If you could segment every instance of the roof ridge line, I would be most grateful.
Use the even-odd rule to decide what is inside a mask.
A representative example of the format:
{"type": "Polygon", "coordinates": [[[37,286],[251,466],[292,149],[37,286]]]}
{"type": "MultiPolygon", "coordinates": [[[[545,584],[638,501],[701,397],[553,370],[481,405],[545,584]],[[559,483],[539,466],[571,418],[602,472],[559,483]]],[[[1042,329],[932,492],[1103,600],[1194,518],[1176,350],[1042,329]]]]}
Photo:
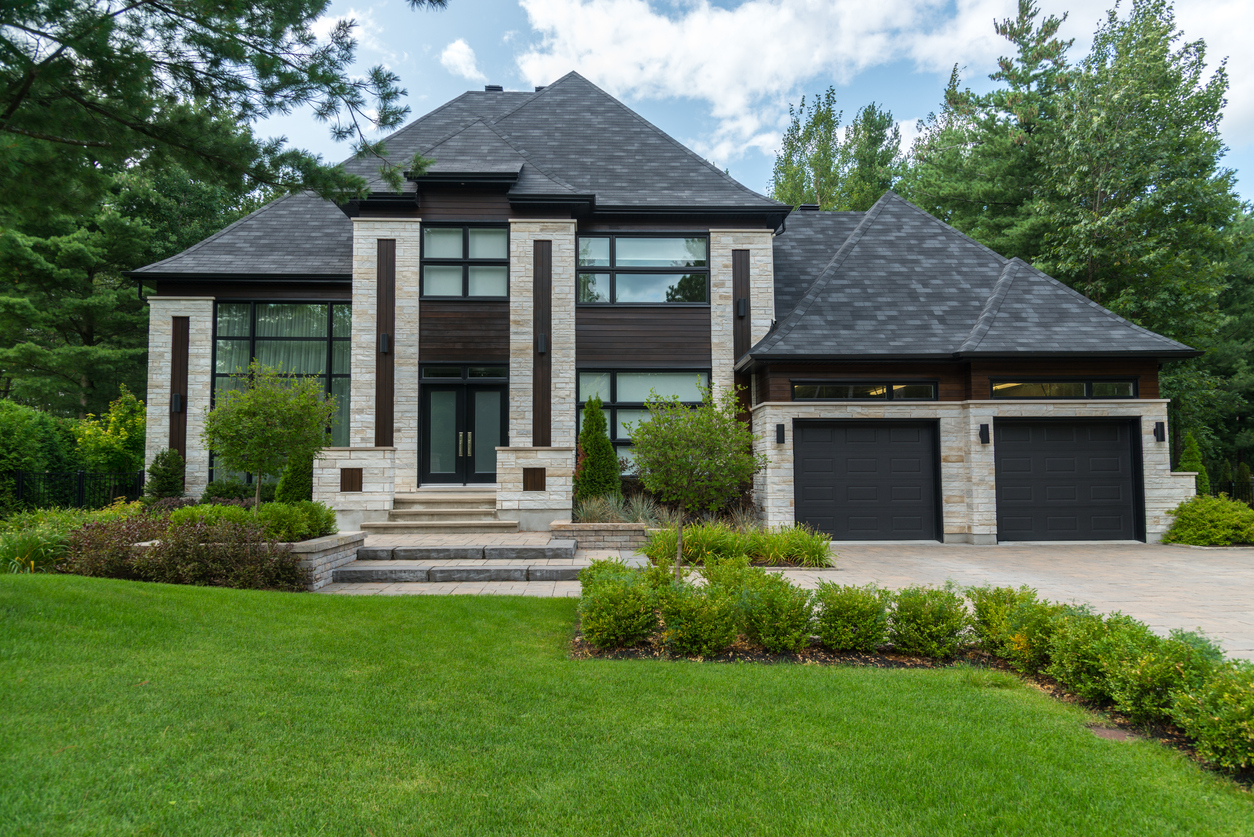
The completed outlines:
{"type": "Polygon", "coordinates": [[[485,127],[491,128],[482,116],[479,116],[466,124],[458,128],[426,147],[417,153],[424,155],[429,151],[447,142],[472,127],[478,123],[484,123],[485,127]]]}
{"type": "Polygon", "coordinates": [[[217,232],[186,249],[153,263],[137,268],[133,272],[145,271],[151,268],[155,268],[172,260],[194,252],[216,240],[240,224],[273,208],[285,200],[301,195],[318,196],[314,192],[302,192],[283,195],[265,204],[257,209],[238,219],[217,232]]]}
{"type": "Polygon", "coordinates": [[[836,252],[789,314],[785,321],[775,331],[764,338],[763,343],[773,338],[777,342],[787,335],[804,316],[821,292],[821,286],[825,286],[851,252],[874,221],[880,215],[886,200],[882,197],[864,215],[858,225],[836,252]]]}
{"type": "Polygon", "coordinates": [[[967,337],[958,348],[957,352],[974,351],[987,334],[998,314],[1011,286],[1017,278],[1022,261],[1016,257],[1007,261],[994,287],[981,312],[967,337]]]}
{"type": "Polygon", "coordinates": [[[955,233],[997,259],[1002,260],[1007,259],[1004,255],[997,252],[969,235],[902,197],[891,190],[885,191],[885,196],[890,195],[917,213],[940,225],[950,232],[955,233]]]}
{"type": "MultiPolygon", "coordinates": [[[[393,138],[428,118],[450,107],[455,103],[470,95],[476,91],[465,91],[442,105],[407,124],[403,126],[379,141],[385,144],[393,138]]],[[[365,159],[354,153],[351,157],[341,161],[339,165],[343,166],[360,159],[365,159]]]]}
{"type": "Polygon", "coordinates": [[[515,107],[497,116],[491,120],[492,123],[505,119],[524,107],[531,103],[551,89],[572,75],[581,77],[576,71],[572,70],[550,84],[543,86],[541,90],[534,91],[529,98],[521,102],[515,107]]]}

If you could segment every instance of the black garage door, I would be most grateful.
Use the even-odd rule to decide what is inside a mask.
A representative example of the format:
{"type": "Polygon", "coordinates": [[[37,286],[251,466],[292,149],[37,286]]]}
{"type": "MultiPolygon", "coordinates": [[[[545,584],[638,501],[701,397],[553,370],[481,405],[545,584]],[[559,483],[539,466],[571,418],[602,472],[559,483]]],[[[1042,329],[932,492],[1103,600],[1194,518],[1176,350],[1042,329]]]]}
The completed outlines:
{"type": "Polygon", "coordinates": [[[1132,444],[1134,424],[1128,422],[1096,421],[1037,422],[995,421],[996,492],[999,541],[1105,540],[1132,540],[1143,536],[1140,531],[1138,485],[1135,469],[1139,461],[1132,444]]]}
{"type": "Polygon", "coordinates": [[[938,539],[938,535],[936,423],[876,421],[872,422],[796,422],[794,433],[796,519],[842,540],[938,539]]]}

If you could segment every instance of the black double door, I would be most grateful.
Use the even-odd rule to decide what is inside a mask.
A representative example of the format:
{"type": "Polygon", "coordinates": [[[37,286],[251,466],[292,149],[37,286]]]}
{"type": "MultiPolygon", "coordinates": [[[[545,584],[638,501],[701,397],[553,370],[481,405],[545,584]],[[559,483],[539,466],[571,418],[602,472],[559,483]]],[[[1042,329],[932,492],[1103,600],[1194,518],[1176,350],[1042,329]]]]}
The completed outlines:
{"type": "Polygon", "coordinates": [[[507,445],[507,389],[506,385],[450,384],[451,385],[423,385],[421,400],[420,462],[422,483],[464,484],[496,482],[496,447],[507,445]]]}

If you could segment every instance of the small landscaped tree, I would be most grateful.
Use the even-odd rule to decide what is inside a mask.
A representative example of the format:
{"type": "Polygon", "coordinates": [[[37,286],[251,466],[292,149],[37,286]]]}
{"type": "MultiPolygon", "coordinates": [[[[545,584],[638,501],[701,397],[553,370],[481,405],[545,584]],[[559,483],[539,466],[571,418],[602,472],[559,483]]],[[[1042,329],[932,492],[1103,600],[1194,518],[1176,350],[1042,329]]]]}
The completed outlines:
{"type": "Polygon", "coordinates": [[[183,497],[185,485],[185,461],[177,449],[162,449],[155,456],[148,469],[148,478],[144,487],[146,496],[155,499],[183,497]]]}
{"type": "Polygon", "coordinates": [[[1192,433],[1186,433],[1184,447],[1178,466],[1178,470],[1186,472],[1196,472],[1196,490],[1198,495],[1207,495],[1211,493],[1208,473],[1203,462],[1198,444],[1192,433]]]}
{"type": "Polygon", "coordinates": [[[587,399],[583,412],[583,421],[578,440],[579,459],[577,465],[574,483],[574,497],[578,500],[597,497],[621,495],[621,478],[618,460],[607,433],[607,423],[599,396],[587,399]]]}
{"type": "Polygon", "coordinates": [[[700,387],[704,401],[696,408],[683,404],[677,396],[662,397],[653,392],[646,402],[650,418],[627,427],[633,440],[634,459],[641,482],[647,490],[663,501],[677,505],[679,510],[676,573],[678,579],[683,550],[683,526],[685,514],[717,513],[742,493],[756,472],[765,466],[765,457],[753,451],[754,436],[748,425],[736,418],[741,408],[735,389],[725,389],[715,395],[712,388],[700,387]]]}
{"type": "Polygon", "coordinates": [[[325,394],[321,379],[313,377],[290,377],[282,375],[279,370],[253,361],[245,375],[239,376],[245,386],[238,390],[225,390],[218,397],[218,403],[207,414],[202,440],[213,451],[218,461],[227,469],[253,473],[256,483],[256,507],[260,507],[261,485],[264,477],[279,475],[288,460],[296,457],[312,459],[330,443],[330,426],[335,413],[335,399],[325,394]]]}

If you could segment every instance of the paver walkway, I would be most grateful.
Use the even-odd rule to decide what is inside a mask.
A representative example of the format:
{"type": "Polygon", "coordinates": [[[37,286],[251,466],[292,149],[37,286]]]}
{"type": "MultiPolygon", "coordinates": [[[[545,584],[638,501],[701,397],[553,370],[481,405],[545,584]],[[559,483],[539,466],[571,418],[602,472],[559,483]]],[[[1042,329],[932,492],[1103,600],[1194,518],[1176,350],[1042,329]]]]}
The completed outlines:
{"type": "MultiPolygon", "coordinates": [[[[1201,629],[1220,641],[1228,655],[1254,659],[1254,548],[1203,549],[1190,547],[1135,544],[1087,545],[975,546],[916,543],[908,544],[836,544],[837,568],[832,570],[787,570],[783,573],[803,587],[815,587],[820,580],[859,585],[873,582],[892,589],[915,584],[939,585],[950,579],[962,585],[1031,586],[1044,598],[1088,603],[1101,612],[1123,611],[1165,634],[1172,628],[1201,629]]],[[[328,585],[322,592],[355,595],[475,594],[480,595],[579,596],[578,581],[554,582],[461,582],[328,585]]],[[[579,550],[574,564],[602,557],[630,557],[627,550],[579,550]]],[[[407,536],[432,540],[447,536],[407,536]]],[[[443,545],[425,541],[408,545],[443,545]]],[[[474,536],[477,544],[485,536],[474,536]]]]}

